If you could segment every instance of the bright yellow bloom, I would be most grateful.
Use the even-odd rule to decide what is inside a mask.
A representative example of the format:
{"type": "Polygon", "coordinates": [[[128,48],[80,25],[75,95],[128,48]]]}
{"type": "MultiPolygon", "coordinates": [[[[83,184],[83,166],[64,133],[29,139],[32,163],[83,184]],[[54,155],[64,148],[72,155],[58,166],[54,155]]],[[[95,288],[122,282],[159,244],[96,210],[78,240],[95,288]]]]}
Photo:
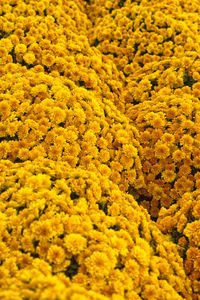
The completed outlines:
{"type": "Polygon", "coordinates": [[[90,273],[92,277],[101,277],[108,276],[111,268],[111,265],[108,257],[105,253],[97,251],[94,251],[91,255],[90,257],[86,258],[84,263],[86,267],[88,272],[90,273]]]}
{"type": "Polygon", "coordinates": [[[123,129],[121,129],[117,131],[116,134],[116,138],[119,143],[125,144],[129,143],[129,135],[127,131],[123,129]]]}
{"type": "Polygon", "coordinates": [[[186,146],[191,146],[193,143],[193,138],[189,135],[186,134],[181,138],[180,143],[181,145],[186,146]]]}
{"type": "Polygon", "coordinates": [[[125,156],[130,157],[136,157],[138,154],[137,148],[136,148],[132,145],[123,145],[123,151],[125,155],[125,156]]]}
{"type": "Polygon", "coordinates": [[[27,48],[26,45],[22,44],[18,44],[15,46],[15,50],[16,54],[23,54],[23,55],[27,52],[27,48]]]}
{"type": "Polygon", "coordinates": [[[48,67],[51,67],[55,62],[55,57],[54,56],[50,54],[47,54],[43,56],[42,59],[42,64],[48,67]]]}
{"type": "Polygon", "coordinates": [[[199,247],[200,245],[200,239],[199,235],[200,231],[200,221],[198,220],[196,221],[195,221],[191,223],[187,224],[186,228],[185,228],[183,233],[190,239],[188,240],[192,240],[195,246],[199,247]]]}
{"type": "Polygon", "coordinates": [[[56,264],[60,264],[64,261],[65,257],[65,252],[63,248],[56,245],[52,245],[49,249],[48,251],[47,258],[48,259],[50,263],[56,264]]]}
{"type": "Polygon", "coordinates": [[[142,297],[145,299],[150,300],[159,299],[160,295],[159,293],[159,289],[155,286],[152,284],[153,285],[146,284],[148,285],[145,285],[144,291],[142,293],[142,297]]]}
{"type": "Polygon", "coordinates": [[[34,189],[39,189],[41,188],[46,189],[50,188],[51,184],[51,181],[49,176],[45,174],[37,174],[39,175],[34,175],[29,177],[27,181],[27,186],[34,189]]]}
{"type": "Polygon", "coordinates": [[[31,65],[35,62],[35,58],[36,59],[34,54],[32,53],[26,53],[23,57],[24,61],[29,65],[31,65]]]}
{"type": "Polygon", "coordinates": [[[85,249],[87,245],[87,239],[80,235],[82,234],[75,233],[71,233],[65,237],[64,240],[64,246],[66,247],[67,251],[73,254],[74,255],[78,254],[85,249]]]}

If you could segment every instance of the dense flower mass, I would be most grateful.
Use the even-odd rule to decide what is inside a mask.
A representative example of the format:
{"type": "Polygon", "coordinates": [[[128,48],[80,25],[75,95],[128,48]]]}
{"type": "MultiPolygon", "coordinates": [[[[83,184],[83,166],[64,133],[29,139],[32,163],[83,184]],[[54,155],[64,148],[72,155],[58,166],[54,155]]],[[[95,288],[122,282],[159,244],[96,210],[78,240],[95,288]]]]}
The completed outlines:
{"type": "Polygon", "coordinates": [[[106,300],[161,300],[200,300],[200,101],[200,42],[199,38],[200,6],[198,0],[28,0],[0,0],[0,299],[11,300],[31,299],[106,300]]]}
{"type": "Polygon", "coordinates": [[[141,294],[143,299],[149,299],[148,292],[154,295],[154,299],[162,299],[164,294],[177,299],[191,299],[191,290],[190,281],[183,270],[182,259],[179,255],[177,247],[165,237],[150,218],[146,210],[138,205],[132,196],[127,193],[121,191],[117,185],[104,176],[81,168],[71,168],[67,162],[56,162],[42,157],[33,161],[28,161],[16,164],[7,160],[1,161],[1,220],[1,255],[0,278],[2,286],[0,296],[6,298],[8,291],[23,299],[28,294],[31,299],[36,296],[46,299],[55,288],[55,300],[66,285],[64,295],[68,294],[71,288],[79,285],[84,294],[86,289],[108,297],[120,296],[130,300],[141,294]],[[41,291],[41,284],[44,284],[44,291],[41,291]],[[37,274],[37,279],[33,279],[33,274],[37,274]],[[16,286],[11,285],[14,280],[16,286]],[[27,284],[30,290],[27,292],[27,284]],[[168,270],[163,272],[163,268],[168,270]]]}

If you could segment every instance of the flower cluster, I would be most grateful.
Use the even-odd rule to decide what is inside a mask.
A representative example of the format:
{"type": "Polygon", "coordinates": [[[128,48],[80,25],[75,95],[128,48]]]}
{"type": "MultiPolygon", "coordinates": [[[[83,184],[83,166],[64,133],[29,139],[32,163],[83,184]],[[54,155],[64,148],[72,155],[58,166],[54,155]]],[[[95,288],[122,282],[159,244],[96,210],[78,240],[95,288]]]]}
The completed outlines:
{"type": "Polygon", "coordinates": [[[168,209],[163,208],[160,210],[159,217],[157,221],[158,226],[163,233],[169,235],[170,239],[178,245],[180,254],[184,259],[184,265],[186,273],[193,283],[194,295],[199,295],[200,287],[199,281],[200,275],[200,234],[199,236],[200,228],[200,197],[199,188],[193,192],[187,192],[179,199],[177,203],[173,205],[168,209]]]}
{"type": "Polygon", "coordinates": [[[98,172],[111,179],[120,186],[120,190],[128,190],[130,183],[137,189],[142,187],[144,183],[139,155],[141,150],[140,145],[137,141],[139,134],[135,127],[130,125],[123,113],[123,108],[120,97],[122,86],[119,73],[114,62],[89,44],[86,34],[91,23],[84,11],[83,4],[70,1],[65,4],[60,1],[58,7],[55,1],[38,2],[35,15],[31,6],[23,2],[23,9],[18,5],[10,7],[11,13],[1,17],[3,22],[9,19],[14,19],[14,29],[0,41],[0,46],[7,51],[1,77],[0,88],[0,137],[2,141],[0,147],[0,159],[8,159],[14,162],[33,161],[38,157],[46,157],[52,160],[67,161],[73,168],[80,165],[84,168],[98,172]],[[125,147],[129,147],[130,151],[124,151],[125,147]]]}
{"type": "MultiPolygon", "coordinates": [[[[152,216],[156,218],[158,214],[160,205],[167,208],[186,192],[192,192],[199,188],[198,174],[199,166],[199,139],[198,116],[200,108],[199,100],[190,95],[181,92],[178,96],[173,94],[165,95],[166,89],[161,89],[154,100],[142,103],[136,106],[131,107],[126,113],[139,130],[140,134],[139,140],[143,150],[141,157],[142,166],[146,187],[146,193],[143,202],[147,206],[147,199],[151,200],[148,208],[152,216]]],[[[138,197],[145,192],[141,189],[139,192],[138,197]]]]}
{"type": "Polygon", "coordinates": [[[117,185],[105,177],[79,167],[71,168],[67,162],[57,162],[43,158],[38,158],[34,162],[28,161],[18,164],[3,159],[0,163],[1,175],[0,194],[1,203],[0,280],[1,286],[0,297],[15,297],[40,297],[46,299],[52,294],[55,299],[66,299],[66,295],[70,294],[69,299],[79,299],[77,295],[72,297],[71,292],[83,294],[88,300],[93,294],[94,299],[115,299],[114,295],[122,299],[150,299],[161,299],[163,294],[174,299],[191,299],[191,285],[183,270],[182,260],[179,255],[177,246],[167,239],[150,219],[146,210],[139,206],[132,196],[120,190],[117,185]]]}
{"type": "Polygon", "coordinates": [[[90,29],[88,34],[90,43],[95,46],[103,53],[111,57],[122,75],[121,80],[124,86],[121,96],[125,112],[131,104],[131,106],[141,102],[154,99],[161,88],[167,87],[172,90],[184,87],[193,87],[193,93],[199,98],[199,89],[193,86],[199,79],[199,61],[195,53],[199,53],[199,36],[198,32],[199,12],[199,6],[196,2],[186,1],[137,1],[126,0],[114,1],[91,0],[91,5],[87,7],[87,12],[94,25],[90,29]],[[191,23],[191,13],[193,21],[191,23]]]}
{"type": "MultiPolygon", "coordinates": [[[[120,185],[121,189],[127,190],[130,183],[134,185],[136,189],[142,187],[143,183],[143,177],[141,169],[141,162],[139,156],[141,149],[139,142],[137,141],[139,134],[134,126],[130,126],[128,120],[121,112],[117,110],[116,106],[106,98],[101,98],[90,91],[76,85],[72,80],[38,72],[37,66],[30,70],[23,70],[18,67],[18,71],[12,73],[12,77],[8,85],[2,87],[0,106],[0,136],[2,140],[0,147],[0,159],[8,159],[14,162],[22,162],[28,159],[33,161],[39,156],[48,158],[57,161],[66,161],[73,167],[80,165],[87,169],[99,172],[120,185]]],[[[7,73],[1,79],[2,86],[8,80],[11,74],[7,73]]]]}

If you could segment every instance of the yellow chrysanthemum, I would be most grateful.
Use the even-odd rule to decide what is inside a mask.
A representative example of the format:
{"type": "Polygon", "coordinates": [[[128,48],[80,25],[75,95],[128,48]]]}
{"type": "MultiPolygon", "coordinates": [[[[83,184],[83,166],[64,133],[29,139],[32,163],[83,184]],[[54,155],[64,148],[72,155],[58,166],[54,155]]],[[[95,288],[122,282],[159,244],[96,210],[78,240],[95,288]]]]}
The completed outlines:
{"type": "Polygon", "coordinates": [[[168,157],[170,153],[170,151],[169,147],[165,144],[156,144],[155,149],[155,156],[160,159],[164,159],[168,157]]]}
{"type": "Polygon", "coordinates": [[[26,54],[27,48],[25,44],[18,44],[15,46],[15,50],[16,54],[23,54],[24,56],[25,52],[26,54]]]}
{"type": "Polygon", "coordinates": [[[84,263],[86,267],[88,272],[94,277],[101,277],[108,276],[111,268],[110,262],[108,257],[105,253],[98,251],[94,251],[91,255],[91,256],[85,259],[85,263],[84,263]]]}
{"type": "Polygon", "coordinates": [[[29,65],[31,65],[35,62],[35,58],[36,59],[34,54],[32,53],[26,53],[23,57],[24,61],[29,65]]]}
{"type": "Polygon", "coordinates": [[[167,182],[173,182],[176,177],[176,173],[175,175],[174,171],[170,170],[166,170],[162,172],[162,178],[167,182]]]}
{"type": "Polygon", "coordinates": [[[47,55],[43,56],[42,60],[42,64],[45,66],[50,67],[55,63],[55,57],[54,56],[50,54],[45,54],[47,55]]]}
{"type": "Polygon", "coordinates": [[[55,245],[52,245],[49,249],[48,251],[47,258],[48,259],[50,263],[59,264],[60,264],[64,261],[65,257],[65,252],[63,248],[59,246],[55,245]]]}
{"type": "Polygon", "coordinates": [[[85,249],[87,245],[87,240],[81,234],[75,233],[71,233],[65,237],[64,242],[64,246],[66,247],[67,251],[75,255],[79,253],[85,249]]]}

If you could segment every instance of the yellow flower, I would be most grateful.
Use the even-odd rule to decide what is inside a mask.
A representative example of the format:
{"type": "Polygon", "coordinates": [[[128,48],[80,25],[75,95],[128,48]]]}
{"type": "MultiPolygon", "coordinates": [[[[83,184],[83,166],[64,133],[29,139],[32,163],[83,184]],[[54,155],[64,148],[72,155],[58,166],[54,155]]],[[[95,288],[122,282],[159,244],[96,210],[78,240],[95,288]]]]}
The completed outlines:
{"type": "Polygon", "coordinates": [[[169,108],[166,114],[167,114],[167,118],[169,119],[173,119],[177,116],[178,112],[177,108],[176,107],[172,107],[170,108],[169,108]]]}
{"type": "Polygon", "coordinates": [[[32,266],[33,264],[33,267],[40,271],[45,275],[47,275],[51,273],[52,269],[50,265],[45,261],[41,259],[37,258],[36,257],[33,261],[32,266]]]}
{"type": "Polygon", "coordinates": [[[101,130],[101,128],[99,122],[95,121],[93,121],[89,122],[89,126],[88,124],[89,129],[98,134],[101,130]]]}
{"type": "Polygon", "coordinates": [[[17,44],[15,47],[15,53],[18,54],[23,54],[23,55],[27,52],[27,48],[26,45],[22,44],[17,44]]]}
{"type": "Polygon", "coordinates": [[[137,175],[135,170],[134,169],[130,169],[132,170],[128,170],[126,173],[126,176],[129,182],[132,184],[135,182],[137,175]]]}
{"type": "Polygon", "coordinates": [[[180,166],[178,174],[179,176],[188,175],[191,173],[191,169],[190,166],[185,163],[184,164],[180,166]]]}
{"type": "Polygon", "coordinates": [[[26,53],[23,57],[24,61],[28,64],[31,65],[35,62],[35,58],[36,59],[34,54],[32,53],[26,53]]]}
{"type": "Polygon", "coordinates": [[[147,79],[142,79],[139,84],[138,86],[142,91],[146,91],[151,90],[151,84],[149,80],[147,79]]]}
{"type": "Polygon", "coordinates": [[[46,93],[47,91],[47,87],[48,89],[47,85],[43,84],[38,84],[40,85],[37,85],[31,89],[31,94],[34,98],[35,97],[40,93],[46,93]]]}
{"type": "Polygon", "coordinates": [[[130,276],[135,278],[139,277],[140,273],[140,267],[136,260],[134,259],[130,259],[126,261],[125,266],[125,270],[129,275],[130,273],[130,276]]]}
{"type": "Polygon", "coordinates": [[[127,244],[126,240],[122,239],[122,238],[115,236],[114,236],[110,238],[110,244],[112,248],[112,249],[116,249],[119,254],[123,256],[126,256],[128,253],[127,244]]]}
{"type": "Polygon", "coordinates": [[[120,160],[120,162],[123,167],[123,168],[128,170],[133,166],[134,160],[133,158],[129,157],[126,156],[122,154],[120,160]]]}
{"type": "Polygon", "coordinates": [[[142,297],[145,299],[149,300],[160,299],[160,297],[159,288],[154,285],[147,284],[146,286],[145,284],[144,291],[142,293],[142,297]]]}
{"type": "Polygon", "coordinates": [[[51,67],[55,62],[55,57],[54,56],[50,54],[47,54],[43,56],[42,59],[42,64],[47,67],[51,67]]]}
{"type": "Polygon", "coordinates": [[[7,51],[4,47],[0,47],[0,58],[5,58],[3,57],[7,56],[8,52],[7,51]]]}
{"type": "Polygon", "coordinates": [[[52,245],[49,249],[47,255],[47,259],[48,259],[50,263],[59,264],[60,264],[64,261],[65,257],[65,252],[63,248],[59,246],[55,245],[52,245]]]}
{"type": "Polygon", "coordinates": [[[165,125],[165,121],[158,117],[155,118],[151,121],[151,125],[155,128],[161,128],[165,125]]]}
{"type": "Polygon", "coordinates": [[[73,254],[74,255],[78,254],[85,249],[86,249],[87,245],[87,240],[81,234],[75,233],[71,233],[65,237],[64,240],[64,246],[66,247],[67,251],[73,254]]]}
{"type": "Polygon", "coordinates": [[[168,133],[164,133],[162,137],[161,138],[162,141],[168,145],[172,145],[170,144],[174,143],[175,139],[174,135],[168,133]]]}
{"type": "Polygon", "coordinates": [[[151,137],[153,141],[154,139],[156,141],[162,137],[163,133],[163,131],[159,128],[155,129],[152,131],[151,137]]]}
{"type": "Polygon", "coordinates": [[[50,176],[46,174],[39,174],[37,175],[33,175],[27,179],[26,186],[32,188],[36,190],[37,189],[43,188],[44,190],[44,188],[49,189],[51,185],[51,183],[50,176]]]}
{"type": "Polygon", "coordinates": [[[106,149],[108,144],[107,140],[105,138],[101,137],[100,137],[97,142],[97,145],[101,148],[106,149]]]}
{"type": "Polygon", "coordinates": [[[10,37],[12,44],[15,45],[19,44],[19,39],[17,35],[16,34],[12,34],[10,37]]]}
{"type": "Polygon", "coordinates": [[[156,185],[153,185],[152,189],[152,193],[155,199],[158,200],[161,198],[162,198],[163,194],[163,188],[161,186],[154,184],[156,185]]]}
{"type": "Polygon", "coordinates": [[[193,209],[193,215],[196,219],[200,219],[200,202],[198,199],[198,201],[195,205],[193,209]]]}
{"type": "Polygon", "coordinates": [[[134,69],[132,64],[129,64],[125,66],[124,69],[124,73],[128,75],[132,73],[133,73],[134,69]]]}
{"type": "Polygon", "coordinates": [[[28,159],[29,157],[29,150],[27,149],[19,149],[18,156],[18,158],[24,161],[28,159]]]}
{"type": "Polygon", "coordinates": [[[4,260],[8,257],[9,249],[6,244],[7,243],[5,243],[1,241],[0,244],[0,258],[2,262],[4,260]]]}
{"type": "Polygon", "coordinates": [[[33,150],[29,150],[29,159],[32,160],[33,160],[39,157],[46,157],[46,153],[42,145],[39,145],[35,147],[34,146],[33,150]]]}
{"type": "Polygon", "coordinates": [[[111,269],[111,265],[108,256],[104,253],[99,251],[95,251],[90,255],[91,256],[86,258],[84,263],[87,269],[87,270],[92,277],[101,277],[99,278],[106,276],[106,277],[108,276],[111,269]]]}
{"type": "Polygon", "coordinates": [[[10,150],[10,146],[7,141],[4,141],[0,143],[0,159],[4,158],[5,160],[7,157],[7,155],[10,150]]]}
{"type": "Polygon", "coordinates": [[[199,157],[195,157],[193,160],[193,165],[196,166],[194,167],[199,169],[200,167],[200,158],[199,157]]]}
{"type": "Polygon", "coordinates": [[[40,259],[42,259],[46,260],[48,251],[51,245],[47,240],[46,242],[47,237],[45,237],[45,233],[44,231],[44,236],[40,236],[39,238],[36,238],[42,240],[36,248],[36,252],[39,256],[40,259]]]}
{"type": "Polygon", "coordinates": [[[106,162],[110,159],[110,155],[109,151],[102,149],[101,151],[100,149],[99,157],[101,161],[105,163],[106,162]]]}
{"type": "Polygon", "coordinates": [[[35,237],[39,239],[47,239],[51,238],[54,234],[54,233],[51,227],[51,223],[50,220],[45,220],[36,223],[32,223],[32,227],[31,229],[35,237]]]}
{"type": "Polygon", "coordinates": [[[123,166],[117,161],[111,161],[110,166],[111,164],[111,169],[114,170],[121,172],[123,170],[123,166]]]}
{"type": "MultiPolygon", "coordinates": [[[[4,265],[2,266],[1,264],[0,269],[0,282],[5,281],[7,280],[10,274],[9,275],[9,271],[4,265]]],[[[12,297],[13,296],[12,291],[10,295],[9,294],[7,295],[12,297]]],[[[3,291],[2,289],[2,293],[3,295],[3,291]]],[[[15,298],[15,295],[14,296],[15,298]]]]}
{"type": "Polygon", "coordinates": [[[138,155],[138,151],[137,150],[134,146],[129,144],[130,145],[126,144],[128,145],[123,145],[123,149],[122,147],[124,153],[126,157],[136,157],[138,155]]]}
{"type": "Polygon", "coordinates": [[[65,110],[62,109],[58,107],[54,107],[51,111],[51,121],[56,123],[57,124],[65,122],[66,116],[65,110]]]}
{"type": "Polygon", "coordinates": [[[105,164],[102,164],[101,166],[100,164],[98,168],[99,170],[103,176],[110,177],[111,173],[111,171],[109,167],[105,164]]]}
{"type": "Polygon", "coordinates": [[[11,112],[10,111],[10,106],[8,102],[9,101],[4,100],[0,102],[0,115],[2,119],[3,120],[4,120],[9,116],[11,112]]]}
{"type": "Polygon", "coordinates": [[[120,203],[121,202],[121,198],[122,196],[120,191],[118,190],[113,190],[112,192],[111,190],[110,197],[110,203],[120,203]]]}
{"type": "Polygon", "coordinates": [[[12,49],[13,47],[13,45],[10,39],[8,38],[1,38],[0,43],[0,47],[4,47],[9,53],[12,49]]]}
{"type": "Polygon", "coordinates": [[[3,24],[3,30],[7,33],[9,33],[13,31],[14,30],[14,26],[13,22],[6,22],[4,23],[3,24]]]}
{"type": "Polygon", "coordinates": [[[113,182],[117,184],[119,184],[119,183],[121,180],[121,176],[119,172],[117,171],[112,171],[111,177],[110,177],[113,182]]]}
{"type": "Polygon", "coordinates": [[[117,131],[116,134],[116,140],[120,143],[125,144],[129,143],[129,135],[127,131],[123,129],[121,129],[117,131]]]}
{"type": "Polygon", "coordinates": [[[133,255],[137,262],[142,266],[147,266],[145,267],[149,266],[150,262],[150,257],[148,253],[146,253],[146,251],[140,247],[136,245],[133,248],[133,255]]]}
{"type": "Polygon", "coordinates": [[[67,141],[72,143],[73,142],[77,140],[78,138],[78,137],[77,133],[70,129],[70,127],[68,127],[66,131],[66,132],[65,136],[67,141]]]}
{"type": "MultiPolygon", "coordinates": [[[[118,203],[114,203],[109,207],[108,211],[111,213],[112,216],[116,216],[120,215],[120,207],[118,203]]],[[[113,182],[115,182],[114,179],[113,182]]],[[[120,183],[120,180],[119,181],[120,183]]]]}
{"type": "Polygon", "coordinates": [[[155,156],[160,159],[165,159],[169,156],[170,152],[170,150],[167,145],[168,144],[164,144],[156,143],[155,148],[155,156]]]}
{"type": "Polygon", "coordinates": [[[48,150],[48,157],[51,159],[55,160],[59,160],[61,158],[62,152],[62,147],[59,146],[58,148],[58,145],[52,145],[54,146],[50,146],[48,150]]]}
{"type": "Polygon", "coordinates": [[[183,176],[181,177],[176,181],[174,186],[176,190],[180,195],[186,192],[190,192],[192,190],[194,183],[194,182],[186,178],[186,176],[183,176]]]}
{"type": "Polygon", "coordinates": [[[181,145],[186,146],[192,146],[193,142],[193,139],[190,135],[186,134],[181,138],[180,143],[181,145]]]}
{"type": "Polygon", "coordinates": [[[187,224],[187,225],[183,232],[189,239],[190,240],[194,243],[195,246],[199,247],[200,245],[200,236],[199,238],[200,230],[200,221],[198,220],[196,221],[195,221],[191,223],[187,224]]]}
{"type": "Polygon", "coordinates": [[[178,149],[178,150],[175,151],[172,155],[174,162],[181,162],[185,157],[185,153],[182,151],[178,149]]]}
{"type": "Polygon", "coordinates": [[[176,177],[176,173],[175,175],[174,171],[170,170],[166,170],[162,172],[162,177],[165,181],[166,182],[173,182],[176,177]]]}
{"type": "Polygon", "coordinates": [[[147,160],[152,160],[154,157],[153,149],[149,147],[144,147],[143,150],[143,158],[145,158],[147,160]]]}
{"type": "Polygon", "coordinates": [[[177,228],[178,232],[182,232],[185,227],[185,226],[187,223],[187,219],[183,213],[180,217],[179,222],[178,220],[177,228]]]}
{"type": "Polygon", "coordinates": [[[91,131],[93,130],[90,130],[86,131],[83,137],[83,138],[88,144],[92,144],[92,145],[96,144],[97,139],[96,135],[91,131]]]}

